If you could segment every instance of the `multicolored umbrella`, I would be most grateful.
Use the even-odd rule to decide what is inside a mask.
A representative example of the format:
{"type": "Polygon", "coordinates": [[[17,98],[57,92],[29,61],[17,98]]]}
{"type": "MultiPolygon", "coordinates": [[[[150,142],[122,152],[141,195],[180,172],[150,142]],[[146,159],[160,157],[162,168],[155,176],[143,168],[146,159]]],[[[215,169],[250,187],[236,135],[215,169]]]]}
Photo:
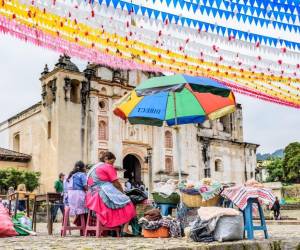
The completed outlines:
{"type": "Polygon", "coordinates": [[[157,126],[162,126],[164,121],[170,126],[183,124],[196,123],[201,123],[208,119],[215,119],[235,111],[236,102],[233,92],[228,88],[216,80],[210,78],[200,77],[195,77],[184,75],[173,75],[171,76],[155,77],[147,80],[142,83],[134,90],[124,97],[115,105],[114,114],[128,121],[132,124],[141,124],[157,126]]]}

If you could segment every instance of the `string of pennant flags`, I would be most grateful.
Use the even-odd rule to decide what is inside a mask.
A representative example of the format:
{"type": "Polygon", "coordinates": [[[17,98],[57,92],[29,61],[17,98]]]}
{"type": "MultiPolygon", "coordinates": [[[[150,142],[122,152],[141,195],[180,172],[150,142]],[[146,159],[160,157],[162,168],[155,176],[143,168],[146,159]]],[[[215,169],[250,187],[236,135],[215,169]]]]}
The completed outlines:
{"type": "MultiPolygon", "coordinates": [[[[300,35],[294,30],[280,31],[294,35],[285,40],[268,36],[268,39],[276,39],[277,43],[260,40],[252,34],[252,40],[247,41],[231,30],[238,30],[238,24],[235,29],[225,23],[222,27],[226,29],[224,34],[219,34],[218,25],[212,30],[209,25],[207,30],[188,25],[189,21],[182,23],[181,19],[189,15],[186,5],[187,1],[153,0],[139,0],[134,3],[124,1],[106,0],[101,2],[65,0],[48,1],[44,0],[2,0],[0,7],[0,32],[7,33],[28,42],[93,62],[124,69],[137,69],[148,71],[168,72],[207,76],[217,78],[237,92],[254,97],[283,105],[300,108],[300,81],[299,77],[300,61],[300,56],[296,42],[300,35]],[[185,12],[180,13],[177,7],[184,8],[185,12]],[[156,18],[154,10],[160,12],[156,18]],[[146,8],[144,15],[141,8],[146,8]],[[148,9],[153,9],[149,16],[148,9]],[[167,14],[164,19],[162,12],[167,14]]],[[[297,17],[294,25],[298,25],[297,6],[287,1],[282,2],[275,0],[277,5],[272,10],[276,12],[283,11],[286,5],[295,6],[286,10],[297,17]]],[[[213,0],[205,1],[191,0],[191,11],[193,4],[204,5],[210,5],[214,8],[223,8],[225,1],[213,0]]],[[[207,19],[207,13],[202,15],[200,10],[198,19],[191,19],[204,23],[203,19],[207,19]]],[[[254,1],[241,1],[235,0],[235,4],[250,4],[254,1]]],[[[263,1],[255,1],[256,8],[260,8],[263,1]]],[[[292,22],[293,18],[289,18],[287,22],[292,22]]],[[[226,20],[225,16],[217,18],[226,20]]],[[[277,26],[272,29],[277,31],[277,26]]]]}
{"type": "MultiPolygon", "coordinates": [[[[291,41],[287,39],[278,37],[272,37],[251,32],[250,30],[244,30],[226,27],[215,23],[211,23],[192,18],[186,17],[180,12],[176,14],[153,8],[161,0],[153,0],[153,6],[152,8],[126,1],[120,0],[98,0],[98,4],[105,4],[108,6],[112,6],[115,8],[125,9],[130,13],[140,14],[149,18],[160,19],[164,22],[169,22],[184,26],[191,27],[224,36],[233,36],[238,39],[255,43],[258,42],[270,46],[286,46],[287,48],[300,50],[300,43],[296,41],[291,41]]],[[[208,16],[223,18],[227,19],[235,17],[238,22],[252,24],[256,26],[260,25],[260,28],[264,27],[268,29],[270,24],[275,29],[283,29],[284,31],[288,30],[290,32],[300,33],[300,26],[298,25],[291,24],[254,17],[251,13],[255,11],[250,11],[250,15],[228,11],[213,8],[209,6],[200,6],[196,4],[197,8],[194,15],[198,9],[200,15],[206,14],[208,16]]],[[[274,17],[278,17],[281,19],[287,19],[282,13],[275,12],[274,17]]],[[[299,24],[299,18],[287,16],[289,20],[295,20],[295,23],[299,24]]],[[[177,4],[182,10],[185,5],[177,4]]],[[[177,1],[179,2],[188,3],[182,0],[177,1]]],[[[146,1],[150,5],[148,1],[146,1]]],[[[250,8],[249,6],[245,6],[250,8]]]]}
{"type": "Polygon", "coordinates": [[[267,1],[258,1],[254,0],[248,1],[241,1],[203,0],[189,1],[183,0],[152,0],[154,4],[157,1],[163,2],[164,1],[167,3],[168,7],[173,3],[174,8],[178,5],[183,9],[191,10],[195,13],[199,9],[202,15],[204,11],[211,12],[215,15],[218,13],[220,16],[225,15],[226,19],[233,16],[235,12],[241,13],[247,15],[250,17],[269,18],[273,18],[278,21],[285,21],[295,23],[300,9],[298,6],[285,4],[278,4],[277,2],[267,1]]]}

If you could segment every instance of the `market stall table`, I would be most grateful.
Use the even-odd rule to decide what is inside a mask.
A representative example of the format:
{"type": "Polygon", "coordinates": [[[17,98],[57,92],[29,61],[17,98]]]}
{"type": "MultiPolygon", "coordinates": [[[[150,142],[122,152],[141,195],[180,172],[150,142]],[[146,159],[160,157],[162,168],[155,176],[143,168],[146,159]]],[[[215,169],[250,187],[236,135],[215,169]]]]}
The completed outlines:
{"type": "Polygon", "coordinates": [[[61,199],[62,197],[60,193],[49,192],[45,194],[40,194],[35,196],[34,206],[33,211],[33,230],[36,231],[36,214],[39,203],[44,202],[46,202],[47,210],[47,224],[48,234],[51,235],[52,235],[53,231],[53,224],[51,212],[51,207],[53,204],[54,203],[58,201],[61,202],[61,199]]]}
{"type": "Polygon", "coordinates": [[[275,198],[271,190],[263,187],[262,184],[256,183],[239,186],[230,187],[223,190],[221,194],[224,197],[230,200],[235,205],[243,212],[245,228],[244,229],[248,239],[254,239],[254,230],[263,230],[266,239],[268,238],[268,234],[264,216],[263,211],[261,207],[262,204],[270,205],[274,205],[275,198]],[[255,204],[258,209],[260,220],[260,226],[253,226],[253,216],[252,212],[253,204],[255,204]]]}

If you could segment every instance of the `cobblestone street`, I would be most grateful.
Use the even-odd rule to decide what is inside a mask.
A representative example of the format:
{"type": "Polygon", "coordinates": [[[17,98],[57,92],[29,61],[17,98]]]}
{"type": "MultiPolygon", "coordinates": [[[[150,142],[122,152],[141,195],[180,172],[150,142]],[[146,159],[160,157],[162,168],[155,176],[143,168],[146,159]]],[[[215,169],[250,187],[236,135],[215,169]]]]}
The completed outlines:
{"type": "Polygon", "coordinates": [[[259,240],[253,241],[243,241],[231,243],[216,243],[206,244],[193,242],[185,238],[179,239],[155,239],[133,238],[102,238],[98,239],[94,238],[88,238],[80,237],[74,234],[63,238],[59,237],[59,225],[56,225],[54,236],[47,236],[45,230],[47,225],[43,224],[39,224],[38,227],[39,232],[38,236],[18,237],[0,239],[0,249],[6,250],[15,249],[19,250],[24,249],[80,249],[84,250],[95,249],[219,249],[228,249],[229,245],[233,249],[299,249],[300,239],[300,225],[269,225],[268,227],[271,240],[267,240],[262,240],[262,234],[257,233],[256,238],[259,240]],[[274,242],[272,240],[284,240],[285,243],[284,247],[278,247],[279,241],[274,242]]]}

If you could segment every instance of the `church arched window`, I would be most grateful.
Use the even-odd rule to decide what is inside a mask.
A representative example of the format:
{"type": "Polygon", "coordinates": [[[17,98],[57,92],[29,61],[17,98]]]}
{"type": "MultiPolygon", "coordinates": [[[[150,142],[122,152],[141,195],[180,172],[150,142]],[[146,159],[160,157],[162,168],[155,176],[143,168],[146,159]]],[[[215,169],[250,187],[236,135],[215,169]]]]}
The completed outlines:
{"type": "Polygon", "coordinates": [[[166,131],[165,134],[165,148],[173,148],[173,142],[172,133],[170,131],[166,131]]]}
{"type": "Polygon", "coordinates": [[[71,82],[70,99],[71,102],[78,104],[80,103],[80,82],[76,80],[72,80],[71,82]]]}
{"type": "Polygon", "coordinates": [[[99,103],[99,109],[102,111],[107,111],[108,109],[108,105],[106,101],[104,100],[100,100],[99,103]]]}
{"type": "Polygon", "coordinates": [[[17,133],[14,135],[13,142],[13,150],[17,152],[20,152],[20,135],[21,134],[17,133]]]}
{"type": "Polygon", "coordinates": [[[171,173],[173,170],[173,160],[171,156],[166,156],[165,161],[165,170],[167,173],[171,173]]]}
{"type": "Polygon", "coordinates": [[[108,130],[107,123],[104,121],[100,121],[99,124],[99,140],[107,140],[108,138],[108,130]]]}
{"type": "Polygon", "coordinates": [[[216,159],[218,160],[215,160],[215,172],[222,172],[223,170],[223,165],[221,160],[220,159],[216,159]]]}

